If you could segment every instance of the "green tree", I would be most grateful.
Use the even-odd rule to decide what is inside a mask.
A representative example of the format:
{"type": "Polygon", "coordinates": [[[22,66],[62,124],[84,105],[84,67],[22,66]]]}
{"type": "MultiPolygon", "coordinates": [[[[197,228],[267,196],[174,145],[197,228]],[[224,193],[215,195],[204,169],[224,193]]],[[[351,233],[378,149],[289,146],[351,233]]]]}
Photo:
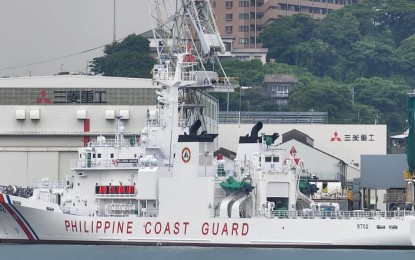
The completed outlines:
{"type": "Polygon", "coordinates": [[[226,72],[227,76],[232,78],[236,81],[242,86],[261,85],[265,74],[264,70],[264,66],[260,60],[255,59],[248,61],[241,61],[237,59],[230,59],[222,62],[222,66],[226,72]]]}
{"type": "MultiPolygon", "coordinates": [[[[301,84],[289,93],[289,105],[290,111],[308,111],[313,108],[316,111],[328,111],[330,123],[343,123],[344,118],[349,118],[352,110],[351,103],[351,92],[349,86],[335,82],[329,79],[315,81],[317,79],[309,79],[307,84],[301,84]]],[[[305,81],[302,77],[300,81],[305,81]]]]}
{"type": "Polygon", "coordinates": [[[333,12],[324,19],[320,28],[320,35],[321,39],[328,43],[332,46],[336,48],[341,54],[347,54],[347,50],[351,47],[353,43],[360,39],[361,35],[360,30],[360,22],[352,13],[348,11],[350,9],[342,9],[337,11],[333,12]]]}
{"type": "Polygon", "coordinates": [[[395,84],[394,82],[377,77],[371,78],[358,78],[353,85],[354,89],[356,105],[357,104],[372,106],[380,113],[376,116],[379,118],[379,122],[387,123],[389,132],[401,132],[404,127],[406,115],[407,98],[407,94],[410,90],[407,85],[395,84]]]}
{"type": "MultiPolygon", "coordinates": [[[[249,93],[243,97],[244,101],[241,105],[243,110],[261,110],[263,102],[263,99],[266,99],[258,88],[262,83],[265,73],[264,66],[260,60],[241,61],[237,59],[231,59],[222,62],[222,66],[231,82],[236,85],[254,87],[255,90],[245,90],[244,93],[249,93]]],[[[239,111],[239,89],[235,89],[235,92],[229,94],[229,111],[239,111]]],[[[212,93],[212,95],[218,99],[221,112],[222,111],[226,111],[228,102],[228,93],[212,93]]]]}
{"type": "Polygon", "coordinates": [[[319,21],[312,19],[309,15],[299,14],[297,15],[282,17],[277,19],[264,28],[260,36],[262,42],[264,47],[268,48],[268,57],[284,63],[293,64],[293,59],[291,55],[292,51],[286,51],[292,46],[301,42],[310,40],[319,21]]]}
{"type": "Polygon", "coordinates": [[[151,69],[156,62],[149,54],[149,41],[141,36],[133,34],[125,38],[122,42],[106,45],[104,49],[105,56],[94,58],[90,65],[92,73],[100,74],[107,76],[129,77],[146,78],[151,78],[151,69]]]}
{"type": "Polygon", "coordinates": [[[387,30],[391,32],[397,46],[399,46],[402,41],[407,38],[411,35],[415,33],[415,2],[411,0],[367,0],[367,6],[371,7],[376,13],[376,17],[374,22],[377,27],[381,27],[383,30],[387,30]]]}
{"type": "Polygon", "coordinates": [[[384,42],[380,41],[376,38],[370,37],[366,37],[352,44],[352,47],[350,52],[349,59],[354,65],[352,69],[356,71],[356,74],[365,77],[377,76],[380,75],[387,76],[395,72],[395,68],[398,62],[396,56],[396,50],[393,46],[393,42],[388,44],[384,42]]]}
{"type": "Polygon", "coordinates": [[[336,64],[338,57],[334,48],[327,43],[319,39],[311,39],[310,41],[299,43],[289,48],[286,53],[293,58],[293,63],[297,66],[305,67],[307,70],[316,75],[323,76],[332,66],[336,64]]]}
{"type": "Polygon", "coordinates": [[[398,60],[401,68],[408,72],[410,74],[415,72],[415,34],[402,41],[402,42],[401,46],[397,49],[398,60]]]}

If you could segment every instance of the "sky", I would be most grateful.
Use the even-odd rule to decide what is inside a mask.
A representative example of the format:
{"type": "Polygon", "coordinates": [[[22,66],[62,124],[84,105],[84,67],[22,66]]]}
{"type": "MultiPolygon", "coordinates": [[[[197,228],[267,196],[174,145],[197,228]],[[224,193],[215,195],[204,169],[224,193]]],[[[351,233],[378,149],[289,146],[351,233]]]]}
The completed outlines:
{"type": "MultiPolygon", "coordinates": [[[[112,42],[114,33],[114,0],[0,0],[0,77],[11,76],[43,76],[56,74],[61,71],[78,72],[86,72],[87,63],[96,57],[103,56],[103,48],[99,48],[93,51],[87,51],[112,42]],[[49,62],[41,61],[54,60],[49,62]],[[27,65],[34,63],[40,64],[27,65]]],[[[151,28],[146,0],[116,0],[116,38],[121,39],[133,33],[140,34],[151,28]]]]}

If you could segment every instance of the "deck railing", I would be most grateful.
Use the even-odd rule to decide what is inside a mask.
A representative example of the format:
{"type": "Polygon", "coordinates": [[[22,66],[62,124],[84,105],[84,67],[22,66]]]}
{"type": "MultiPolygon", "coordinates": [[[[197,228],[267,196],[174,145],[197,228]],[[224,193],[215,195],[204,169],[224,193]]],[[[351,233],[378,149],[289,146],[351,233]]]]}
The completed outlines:
{"type": "Polygon", "coordinates": [[[30,187],[39,189],[43,188],[54,189],[63,189],[68,187],[70,185],[64,180],[59,180],[44,178],[40,178],[42,179],[33,179],[31,182],[30,187]]]}
{"type": "Polygon", "coordinates": [[[306,210],[300,211],[273,210],[264,214],[264,215],[271,218],[285,218],[294,219],[298,218],[305,219],[313,219],[317,218],[326,219],[370,219],[393,218],[402,218],[405,216],[415,216],[415,212],[411,211],[402,210],[390,211],[311,211],[313,210],[307,211],[306,210]]]}
{"type": "Polygon", "coordinates": [[[235,124],[239,122],[239,120],[243,124],[254,124],[260,121],[267,124],[328,124],[328,112],[263,112],[245,111],[241,111],[239,118],[239,113],[234,111],[219,111],[219,123],[231,124],[235,124]]]}

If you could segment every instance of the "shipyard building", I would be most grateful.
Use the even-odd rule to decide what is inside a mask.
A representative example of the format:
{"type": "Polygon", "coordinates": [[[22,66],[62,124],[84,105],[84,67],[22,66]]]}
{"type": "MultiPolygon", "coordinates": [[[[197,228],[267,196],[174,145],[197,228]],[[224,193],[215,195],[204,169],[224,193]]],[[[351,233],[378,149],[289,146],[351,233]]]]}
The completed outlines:
{"type": "Polygon", "coordinates": [[[69,173],[70,161],[77,153],[77,148],[102,133],[107,134],[113,133],[115,116],[122,116],[126,129],[126,135],[132,135],[140,132],[144,125],[147,110],[155,104],[155,89],[151,80],[143,79],[115,78],[82,76],[53,76],[49,77],[6,78],[0,79],[0,104],[1,108],[0,127],[0,161],[2,165],[0,172],[3,183],[29,184],[32,180],[47,176],[52,179],[64,178],[69,173]]]}

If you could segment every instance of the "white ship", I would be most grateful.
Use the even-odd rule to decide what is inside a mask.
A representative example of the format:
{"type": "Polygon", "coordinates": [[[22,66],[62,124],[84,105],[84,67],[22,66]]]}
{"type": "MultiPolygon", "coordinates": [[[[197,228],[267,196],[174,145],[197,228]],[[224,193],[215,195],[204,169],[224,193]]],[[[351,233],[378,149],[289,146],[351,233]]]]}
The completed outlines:
{"type": "MultiPolygon", "coordinates": [[[[273,144],[278,135],[258,134],[261,129],[261,122],[256,125],[249,136],[240,137],[236,162],[230,166],[219,159],[213,157],[216,134],[209,125],[215,125],[215,111],[209,111],[209,95],[204,91],[229,87],[229,82],[218,77],[217,73],[205,71],[200,61],[210,53],[224,48],[215,28],[204,32],[208,26],[197,27],[198,23],[209,24],[212,20],[208,1],[181,1],[187,14],[166,20],[179,24],[192,24],[179,19],[190,19],[193,14],[207,19],[191,19],[198,34],[201,39],[197,42],[190,40],[160,45],[160,64],[153,68],[153,81],[157,86],[158,104],[156,110],[148,112],[146,126],[140,136],[124,139],[122,118],[116,119],[115,138],[110,140],[102,136],[79,149],[78,158],[70,164],[74,174],[59,182],[45,179],[29,187],[7,185],[0,187],[0,241],[18,243],[47,243],[168,245],[263,247],[373,248],[415,248],[415,212],[400,210],[390,212],[372,211],[340,211],[336,203],[314,203],[311,194],[304,194],[299,190],[302,179],[302,163],[295,155],[295,151],[283,151],[273,144]],[[201,46],[199,53],[196,48],[191,46],[201,46]]],[[[159,5],[149,6],[158,15],[161,9],[159,5]]],[[[160,34],[160,30],[154,30],[155,34],[160,34]]],[[[183,39],[192,39],[188,37],[177,37],[183,39]]]]}

